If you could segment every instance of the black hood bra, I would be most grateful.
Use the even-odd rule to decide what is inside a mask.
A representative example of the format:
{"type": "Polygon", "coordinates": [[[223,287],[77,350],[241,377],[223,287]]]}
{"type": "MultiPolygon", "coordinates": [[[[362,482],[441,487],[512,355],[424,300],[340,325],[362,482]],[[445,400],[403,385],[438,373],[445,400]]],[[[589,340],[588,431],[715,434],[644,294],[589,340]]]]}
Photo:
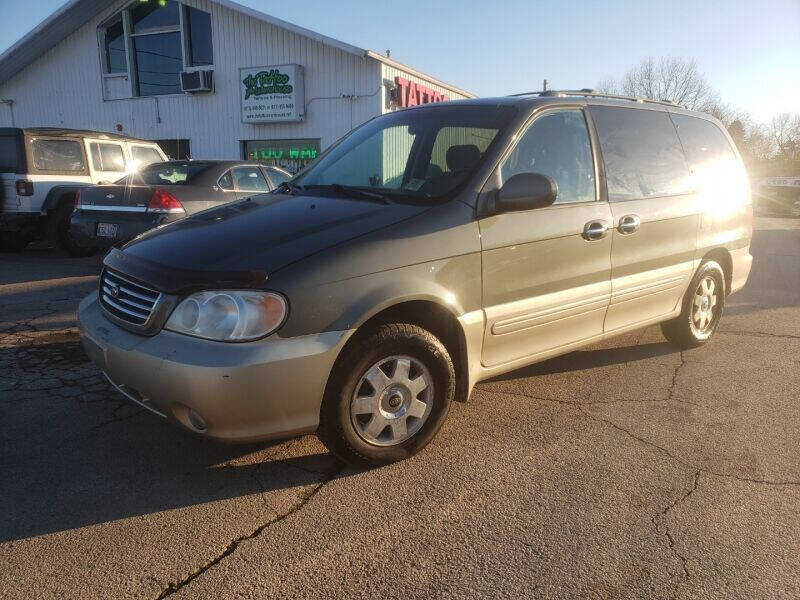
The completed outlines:
{"type": "Polygon", "coordinates": [[[265,287],[268,275],[292,263],[341,243],[402,221],[428,210],[430,206],[403,204],[386,204],[342,197],[265,194],[198,213],[189,217],[152,230],[133,240],[120,249],[113,249],[104,260],[105,265],[153,286],[166,293],[178,293],[210,286],[224,288],[254,288],[265,287]]]}

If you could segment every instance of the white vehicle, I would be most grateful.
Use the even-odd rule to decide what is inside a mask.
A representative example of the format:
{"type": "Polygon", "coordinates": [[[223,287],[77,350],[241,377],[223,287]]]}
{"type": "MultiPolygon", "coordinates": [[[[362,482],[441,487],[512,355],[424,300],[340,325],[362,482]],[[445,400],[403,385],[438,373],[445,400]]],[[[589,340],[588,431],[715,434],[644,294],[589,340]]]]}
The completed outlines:
{"type": "Polygon", "coordinates": [[[0,128],[0,240],[0,249],[10,251],[22,250],[31,240],[47,236],[63,251],[74,256],[88,255],[93,249],[80,246],[71,237],[69,231],[69,219],[80,189],[93,184],[114,182],[148,164],[168,160],[159,146],[152,142],[119,135],[92,131],[51,128],[0,128]]]}

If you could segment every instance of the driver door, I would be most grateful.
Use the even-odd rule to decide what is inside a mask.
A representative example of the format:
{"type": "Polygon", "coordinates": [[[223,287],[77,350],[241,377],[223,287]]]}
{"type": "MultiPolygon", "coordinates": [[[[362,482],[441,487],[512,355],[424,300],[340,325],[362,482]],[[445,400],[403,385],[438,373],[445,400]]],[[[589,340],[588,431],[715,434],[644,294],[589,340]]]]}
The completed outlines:
{"type": "Polygon", "coordinates": [[[483,366],[494,367],[517,361],[522,365],[550,353],[554,354],[602,336],[604,320],[611,294],[611,211],[607,202],[601,201],[597,181],[597,166],[583,107],[548,109],[536,116],[501,163],[499,181],[504,182],[517,173],[534,172],[554,177],[559,187],[554,205],[533,210],[493,215],[480,220],[483,268],[483,297],[486,320],[482,358],[483,366]]]}

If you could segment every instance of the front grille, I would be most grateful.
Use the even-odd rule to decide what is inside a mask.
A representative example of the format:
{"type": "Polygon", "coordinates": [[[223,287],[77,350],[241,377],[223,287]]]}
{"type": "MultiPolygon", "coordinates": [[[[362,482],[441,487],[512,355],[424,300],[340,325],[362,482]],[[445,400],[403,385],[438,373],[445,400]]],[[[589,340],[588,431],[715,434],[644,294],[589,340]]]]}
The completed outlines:
{"type": "Polygon", "coordinates": [[[134,325],[143,326],[148,322],[161,296],[159,292],[135,283],[115,273],[104,270],[100,278],[100,285],[99,294],[101,306],[109,313],[118,319],[134,325]]]}

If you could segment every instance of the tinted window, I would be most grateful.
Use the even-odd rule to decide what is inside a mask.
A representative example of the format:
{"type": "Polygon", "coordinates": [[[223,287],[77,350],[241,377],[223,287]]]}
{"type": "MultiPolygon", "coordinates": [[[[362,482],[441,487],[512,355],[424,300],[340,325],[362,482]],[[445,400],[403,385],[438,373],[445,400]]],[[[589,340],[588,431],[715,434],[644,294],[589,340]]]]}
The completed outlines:
{"type": "Polygon", "coordinates": [[[598,132],[606,173],[610,201],[662,196],[687,192],[689,188],[689,171],[674,127],[667,113],[649,110],[591,106],[590,110],[598,132]]]}
{"type": "Polygon", "coordinates": [[[179,3],[172,0],[168,0],[164,3],[154,1],[138,2],[130,10],[132,28],[134,33],[138,33],[150,29],[166,27],[179,25],[179,3]]]}
{"type": "Polygon", "coordinates": [[[117,144],[99,143],[91,143],[90,147],[94,169],[100,171],[124,171],[126,167],[123,151],[121,146],[117,144]]]}
{"type": "Polygon", "coordinates": [[[218,182],[218,186],[222,189],[227,191],[231,191],[234,189],[233,180],[230,170],[223,175],[223,176],[219,178],[218,182]]]}
{"type": "Polygon", "coordinates": [[[137,168],[141,168],[150,164],[163,161],[163,159],[159,153],[152,147],[133,145],[131,148],[132,157],[136,164],[137,168]]]}
{"type": "Polygon", "coordinates": [[[190,184],[196,178],[207,170],[212,165],[202,162],[194,162],[190,163],[158,163],[152,164],[140,171],[132,177],[134,183],[148,185],[168,184],[175,185],[190,184]]]}
{"type": "Polygon", "coordinates": [[[565,203],[595,201],[596,195],[594,168],[591,146],[585,119],[581,110],[556,110],[545,114],[535,120],[522,136],[514,149],[501,165],[501,175],[503,183],[516,174],[525,173],[539,173],[553,177],[558,185],[558,193],[555,203],[565,203]]]}
{"type": "Polygon", "coordinates": [[[291,179],[291,175],[287,173],[273,169],[266,169],[267,175],[274,187],[278,187],[282,183],[289,181],[291,179]]]}
{"type": "Polygon", "coordinates": [[[693,170],[705,168],[720,162],[736,162],[736,157],[730,144],[721,130],[712,122],[699,118],[682,115],[673,115],[672,118],[678,130],[678,134],[690,164],[693,170]]]}
{"type": "Polygon", "coordinates": [[[714,204],[721,202],[728,203],[745,200],[748,188],[747,175],[738,160],[726,136],[713,122],[698,118],[684,115],[672,115],[692,171],[692,188],[714,204]]]}
{"type": "Polygon", "coordinates": [[[180,81],[180,74],[182,67],[181,36],[180,31],[161,34],[134,36],[133,40],[139,96],[171,94],[177,94],[181,92],[180,81]]]}
{"type": "Polygon", "coordinates": [[[232,170],[234,180],[237,189],[243,191],[269,191],[269,188],[264,177],[259,168],[255,167],[241,167],[232,170]]]}
{"type": "Polygon", "coordinates": [[[213,58],[211,34],[211,17],[209,13],[195,9],[191,7],[186,7],[185,21],[187,28],[186,36],[188,41],[189,51],[188,61],[191,66],[208,65],[213,64],[213,58]]]}
{"type": "Polygon", "coordinates": [[[118,19],[116,22],[106,28],[105,33],[105,44],[106,66],[108,73],[123,73],[127,71],[125,41],[122,20],[118,19]]]}
{"type": "Polygon", "coordinates": [[[34,139],[31,144],[34,167],[39,170],[80,172],[86,170],[80,144],[76,141],[68,140],[34,139]]]}

